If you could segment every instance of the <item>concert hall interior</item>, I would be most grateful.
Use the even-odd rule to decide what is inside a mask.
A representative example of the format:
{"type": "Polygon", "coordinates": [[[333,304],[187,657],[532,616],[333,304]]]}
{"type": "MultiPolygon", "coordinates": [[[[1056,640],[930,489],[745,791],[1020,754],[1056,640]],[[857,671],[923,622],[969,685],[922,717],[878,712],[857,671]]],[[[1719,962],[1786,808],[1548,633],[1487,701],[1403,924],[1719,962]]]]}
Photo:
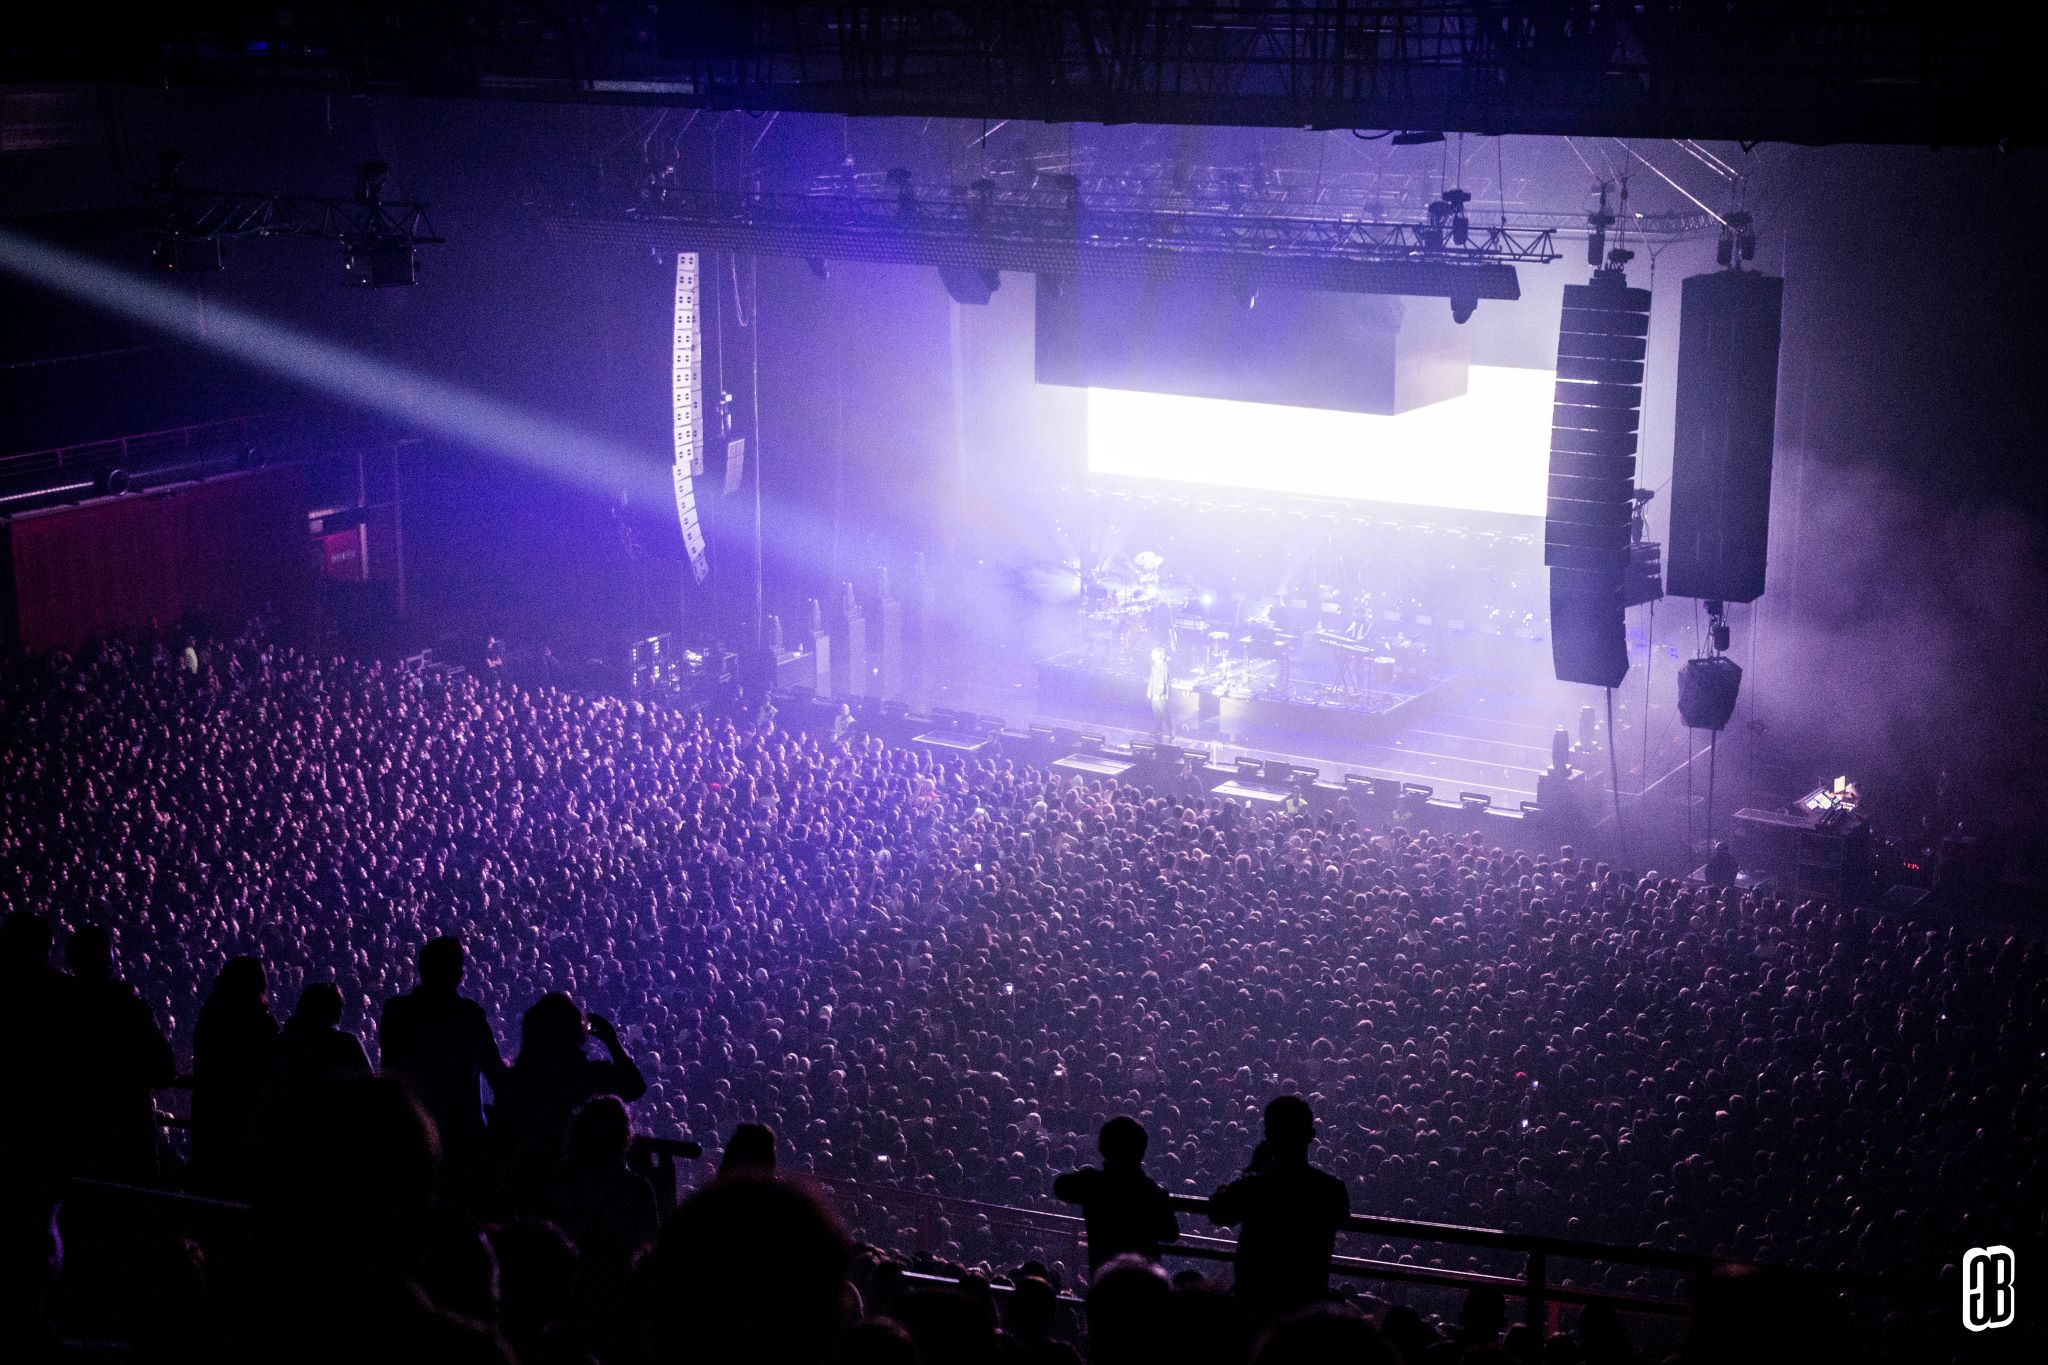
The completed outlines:
{"type": "Polygon", "coordinates": [[[2048,210],[2048,129],[2017,17],[1873,3],[883,4],[324,0],[36,13],[0,41],[0,1361],[410,1361],[1184,1365],[2039,1360],[2048,1119],[2048,472],[2042,276],[2024,243],[2048,210]]]}

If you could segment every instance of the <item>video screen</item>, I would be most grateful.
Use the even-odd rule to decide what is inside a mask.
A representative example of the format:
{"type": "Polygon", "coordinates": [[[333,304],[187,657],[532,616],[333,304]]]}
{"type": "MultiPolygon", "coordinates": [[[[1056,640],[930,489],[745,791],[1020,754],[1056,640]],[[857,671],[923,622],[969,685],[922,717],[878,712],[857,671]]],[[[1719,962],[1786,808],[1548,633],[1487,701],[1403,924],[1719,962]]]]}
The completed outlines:
{"type": "Polygon", "coordinates": [[[1545,513],[1548,456],[1555,374],[1546,370],[1471,366],[1466,395],[1389,416],[1101,388],[1088,389],[1088,468],[1092,474],[1178,481],[1298,495],[1535,517],[1545,513]]]}

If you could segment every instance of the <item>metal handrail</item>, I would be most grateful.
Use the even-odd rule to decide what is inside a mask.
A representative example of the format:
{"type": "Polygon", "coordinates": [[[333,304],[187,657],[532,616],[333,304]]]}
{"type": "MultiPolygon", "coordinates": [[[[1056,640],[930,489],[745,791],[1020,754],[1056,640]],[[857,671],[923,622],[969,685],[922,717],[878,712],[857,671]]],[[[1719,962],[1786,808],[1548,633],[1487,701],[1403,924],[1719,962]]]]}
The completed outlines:
{"type": "MultiPolygon", "coordinates": [[[[1904,1299],[1932,1299],[1939,1287],[1915,1280],[1810,1267],[1752,1264],[1692,1253],[1370,1214],[1351,1214],[1339,1228],[1347,1234],[1387,1236],[1515,1254],[1525,1258],[1521,1276],[1408,1264],[1369,1257],[1335,1256],[1331,1273],[1348,1278],[1410,1283],[1455,1290],[1489,1287],[1525,1300],[1531,1324],[1544,1327],[1551,1303],[1605,1303],[1629,1312],[1668,1317],[1687,1316],[1691,1305],[1684,1299],[1552,1282],[1552,1260],[1583,1260],[1698,1275],[1729,1271],[1764,1273],[1815,1287],[1904,1299]]],[[[936,1212],[957,1212],[1010,1223],[1039,1225],[1081,1235],[1085,1220],[1073,1215],[987,1203],[862,1180],[819,1180],[827,1191],[915,1205],[919,1211],[919,1254],[931,1254],[936,1212]]],[[[1188,1234],[1160,1249],[1168,1256],[1219,1262],[1234,1262],[1237,1244],[1233,1238],[1188,1234]]],[[[1175,1211],[1207,1216],[1210,1201],[1203,1196],[1168,1195],[1175,1211]]]]}
{"type": "Polygon", "coordinates": [[[62,469],[76,466],[83,459],[92,460],[110,456],[122,459],[129,458],[132,452],[170,447],[188,449],[197,441],[209,440],[232,433],[246,438],[254,425],[277,414],[253,414],[183,426],[40,449],[0,455],[0,476],[21,469],[62,469]]]}

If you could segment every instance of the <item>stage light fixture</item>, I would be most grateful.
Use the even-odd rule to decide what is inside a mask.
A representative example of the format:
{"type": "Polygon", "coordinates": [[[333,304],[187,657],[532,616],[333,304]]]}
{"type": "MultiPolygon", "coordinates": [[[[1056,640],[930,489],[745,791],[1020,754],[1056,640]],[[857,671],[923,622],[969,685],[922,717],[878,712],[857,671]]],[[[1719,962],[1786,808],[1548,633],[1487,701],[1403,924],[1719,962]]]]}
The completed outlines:
{"type": "Polygon", "coordinates": [[[151,246],[151,262],[156,268],[172,274],[191,274],[216,272],[223,269],[222,243],[219,238],[193,238],[171,236],[157,239],[151,246]]]}
{"type": "Polygon", "coordinates": [[[1449,297],[1451,312],[1454,323],[1462,325],[1468,322],[1476,310],[1478,299],[1476,292],[1469,288],[1454,285],[1449,297]]]}
{"type": "Polygon", "coordinates": [[[352,281],[359,286],[377,288],[412,286],[417,283],[417,252],[410,241],[367,243],[351,247],[347,260],[347,272],[352,281]]]}
{"type": "Polygon", "coordinates": [[[916,209],[916,197],[912,172],[904,167],[896,167],[888,170],[885,176],[886,183],[896,190],[898,209],[907,215],[916,209]]]}
{"type": "Polygon", "coordinates": [[[1452,242],[1461,248],[1470,244],[1469,219],[1465,212],[1465,207],[1472,199],[1471,193],[1461,188],[1452,188],[1440,192],[1439,201],[1442,206],[1441,212],[1432,212],[1432,221],[1448,222],[1452,242]]]}

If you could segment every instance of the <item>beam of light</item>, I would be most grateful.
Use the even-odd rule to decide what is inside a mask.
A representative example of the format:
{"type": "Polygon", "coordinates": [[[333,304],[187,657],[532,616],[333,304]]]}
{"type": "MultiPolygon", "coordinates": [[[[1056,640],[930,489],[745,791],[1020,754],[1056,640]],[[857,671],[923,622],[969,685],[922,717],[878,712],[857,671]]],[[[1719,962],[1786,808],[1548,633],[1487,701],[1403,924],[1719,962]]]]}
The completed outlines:
{"type": "Polygon", "coordinates": [[[638,506],[660,506],[671,497],[667,465],[643,453],[507,404],[243,310],[208,302],[203,321],[190,296],[177,287],[111,267],[0,226],[0,268],[42,287],[173,335],[301,385],[531,467],[559,479],[614,496],[623,488],[638,506]]]}
{"type": "Polygon", "coordinates": [[[1620,139],[1615,139],[1628,154],[1718,223],[1725,227],[1726,220],[1675,180],[1652,163],[1630,143],[1620,143],[1620,139]]]}
{"type": "Polygon", "coordinates": [[[1110,389],[1088,390],[1088,467],[1091,474],[1174,480],[1308,496],[1534,516],[1545,515],[1555,374],[1551,371],[1473,365],[1466,394],[1392,416],[1110,389]]]}

